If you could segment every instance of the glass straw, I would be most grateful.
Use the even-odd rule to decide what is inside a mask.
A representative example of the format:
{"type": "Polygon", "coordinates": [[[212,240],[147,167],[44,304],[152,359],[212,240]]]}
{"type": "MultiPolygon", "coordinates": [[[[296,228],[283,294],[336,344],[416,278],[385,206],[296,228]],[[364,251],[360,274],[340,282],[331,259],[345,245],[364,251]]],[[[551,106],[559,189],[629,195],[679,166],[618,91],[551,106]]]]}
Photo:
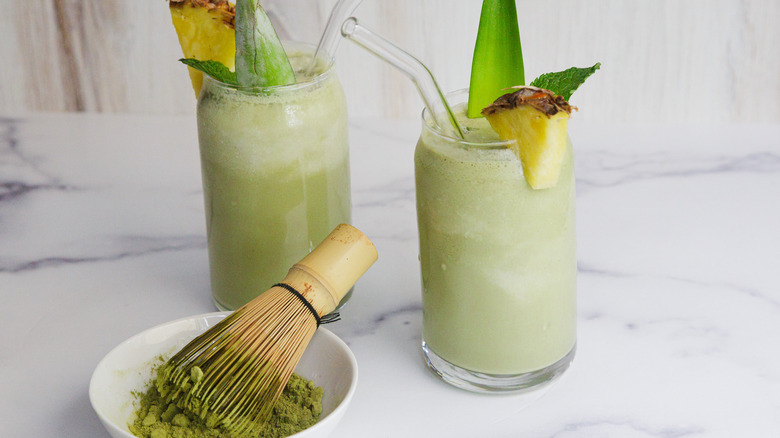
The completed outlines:
{"type": "Polygon", "coordinates": [[[363,0],[338,0],[331,11],[330,15],[313,57],[307,69],[307,73],[311,73],[316,64],[318,58],[324,53],[331,59],[335,58],[335,53],[339,40],[340,29],[343,22],[352,15],[352,14],[363,0]]]}
{"type": "Polygon", "coordinates": [[[355,17],[351,17],[344,21],[341,30],[342,35],[398,69],[411,79],[417,88],[432,119],[445,134],[457,138],[464,138],[462,131],[453,113],[430,70],[420,61],[394,44],[360,25],[355,17]],[[436,110],[442,108],[447,116],[436,110]]]}

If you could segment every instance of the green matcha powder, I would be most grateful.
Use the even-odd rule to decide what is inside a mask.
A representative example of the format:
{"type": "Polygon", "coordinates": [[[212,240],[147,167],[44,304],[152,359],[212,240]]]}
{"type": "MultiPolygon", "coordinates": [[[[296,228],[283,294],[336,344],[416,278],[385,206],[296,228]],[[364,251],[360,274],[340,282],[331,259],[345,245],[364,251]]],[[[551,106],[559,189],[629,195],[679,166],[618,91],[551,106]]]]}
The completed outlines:
{"type": "MultiPolygon", "coordinates": [[[[166,401],[152,382],[146,393],[135,393],[138,403],[135,421],[127,426],[135,436],[142,438],[231,438],[232,436],[220,427],[207,425],[205,421],[194,415],[181,410],[172,402],[166,401]]],[[[293,373],[274,408],[271,418],[263,428],[252,435],[261,438],[279,438],[286,437],[309,427],[317,422],[321,413],[323,390],[312,382],[293,373]]]]}

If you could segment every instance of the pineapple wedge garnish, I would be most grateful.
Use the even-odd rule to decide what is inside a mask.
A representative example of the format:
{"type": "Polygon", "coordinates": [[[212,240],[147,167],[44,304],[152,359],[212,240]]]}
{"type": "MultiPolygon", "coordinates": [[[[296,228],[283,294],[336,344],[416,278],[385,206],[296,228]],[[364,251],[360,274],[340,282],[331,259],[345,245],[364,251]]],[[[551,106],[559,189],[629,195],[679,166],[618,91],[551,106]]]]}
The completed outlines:
{"type": "Polygon", "coordinates": [[[514,151],[521,161],[525,179],[534,190],[556,187],[567,148],[568,120],[573,109],[566,100],[550,91],[532,86],[519,86],[515,92],[503,95],[481,111],[502,140],[515,140],[514,151]]]}
{"type": "MultiPolygon", "coordinates": [[[[211,60],[220,62],[234,71],[235,61],[235,33],[234,29],[235,7],[226,0],[169,0],[169,7],[173,24],[175,28],[185,58],[193,58],[204,61],[211,60]]],[[[192,68],[188,67],[193,88],[197,97],[201,89],[203,77],[201,72],[192,68]]]]}

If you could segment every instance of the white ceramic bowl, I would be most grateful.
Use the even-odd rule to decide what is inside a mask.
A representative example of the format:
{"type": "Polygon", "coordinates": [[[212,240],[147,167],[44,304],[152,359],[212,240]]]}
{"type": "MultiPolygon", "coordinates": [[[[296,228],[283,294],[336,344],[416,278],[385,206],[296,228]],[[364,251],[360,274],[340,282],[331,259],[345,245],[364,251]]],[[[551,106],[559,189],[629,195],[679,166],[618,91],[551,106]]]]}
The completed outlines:
{"type": "MultiPolygon", "coordinates": [[[[117,438],[134,438],[127,425],[133,414],[135,400],[131,393],[135,391],[144,391],[151,378],[151,365],[157,361],[160,355],[166,358],[174,354],[192,339],[227,316],[230,312],[217,312],[189,317],[166,323],[147,330],[121,343],[105,356],[97,366],[90,381],[89,396],[93,408],[112,437],[117,438]]],[[[297,438],[323,438],[329,435],[343,416],[353,396],[357,383],[357,364],[353,354],[342,340],[328,330],[320,328],[316,332],[294,372],[312,381],[324,390],[322,414],[318,423],[309,428],[291,436],[297,438]]]]}

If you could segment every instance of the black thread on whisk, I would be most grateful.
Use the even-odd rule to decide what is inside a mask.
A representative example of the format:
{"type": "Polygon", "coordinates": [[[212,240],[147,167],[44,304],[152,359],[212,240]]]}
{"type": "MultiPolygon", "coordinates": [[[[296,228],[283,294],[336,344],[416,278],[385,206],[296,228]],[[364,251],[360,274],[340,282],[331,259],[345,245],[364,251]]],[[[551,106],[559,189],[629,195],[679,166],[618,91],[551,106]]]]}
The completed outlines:
{"type": "Polygon", "coordinates": [[[322,324],[326,324],[340,320],[340,316],[338,312],[333,312],[326,315],[321,318],[317,312],[311,304],[301,293],[291,286],[285,283],[278,283],[272,286],[277,287],[281,287],[295,295],[304,304],[314,317],[316,321],[318,328],[322,322],[322,324]]]}

